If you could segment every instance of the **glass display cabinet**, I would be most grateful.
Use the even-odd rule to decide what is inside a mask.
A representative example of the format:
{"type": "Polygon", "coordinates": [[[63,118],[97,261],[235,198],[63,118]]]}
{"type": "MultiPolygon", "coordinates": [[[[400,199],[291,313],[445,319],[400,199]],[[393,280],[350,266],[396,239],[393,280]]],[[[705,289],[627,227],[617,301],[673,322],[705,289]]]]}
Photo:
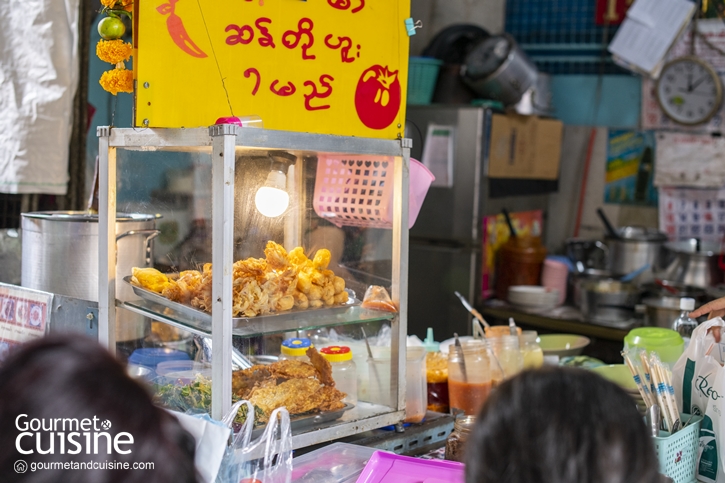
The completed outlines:
{"type": "Polygon", "coordinates": [[[263,365],[277,359],[283,339],[307,336],[318,349],[330,345],[350,346],[357,369],[358,400],[337,410],[314,410],[292,415],[293,447],[298,448],[401,422],[404,418],[407,306],[409,140],[371,139],[277,131],[223,124],[207,128],[165,129],[99,128],[99,340],[110,349],[119,351],[127,341],[116,341],[117,324],[137,323],[146,328],[147,337],[136,346],[146,346],[154,336],[154,344],[185,351],[190,359],[207,363],[198,373],[170,379],[169,386],[195,388],[194,382],[203,381],[210,386],[210,404],[199,408],[219,420],[244,393],[239,386],[240,373],[254,364],[263,365]],[[158,272],[119,273],[116,264],[116,214],[143,212],[155,214],[160,234],[155,241],[152,262],[170,281],[138,283],[142,273],[152,275],[158,272]],[[363,302],[370,286],[386,288],[397,312],[381,310],[382,306],[363,302]],[[174,341],[157,340],[166,327],[176,334],[174,341]],[[122,313],[137,314],[136,322],[118,316],[122,313]],[[132,296],[116,289],[132,285],[132,296]]]}

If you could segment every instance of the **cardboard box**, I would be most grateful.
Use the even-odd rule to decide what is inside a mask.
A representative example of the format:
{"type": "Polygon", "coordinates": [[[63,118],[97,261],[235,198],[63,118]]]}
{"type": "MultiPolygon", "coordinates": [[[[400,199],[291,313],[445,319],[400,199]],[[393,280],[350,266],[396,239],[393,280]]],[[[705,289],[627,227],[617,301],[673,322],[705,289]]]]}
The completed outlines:
{"type": "Polygon", "coordinates": [[[509,178],[554,180],[558,178],[559,172],[563,123],[557,120],[539,118],[535,116],[493,114],[491,126],[488,171],[487,175],[492,178],[509,178]]]}

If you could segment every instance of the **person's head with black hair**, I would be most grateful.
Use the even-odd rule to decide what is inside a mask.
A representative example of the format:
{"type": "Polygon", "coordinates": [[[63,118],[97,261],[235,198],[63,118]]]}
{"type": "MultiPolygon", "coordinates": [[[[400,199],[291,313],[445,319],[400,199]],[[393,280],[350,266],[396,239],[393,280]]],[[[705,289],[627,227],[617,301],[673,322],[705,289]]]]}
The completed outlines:
{"type": "Polygon", "coordinates": [[[658,462],[650,436],[632,398],[621,388],[593,373],[579,369],[550,367],[532,371],[526,371],[503,383],[493,391],[480,413],[466,445],[466,483],[658,483],[660,479],[658,462]]]}
{"type": "Polygon", "coordinates": [[[95,341],[81,336],[53,336],[30,342],[8,357],[0,367],[0,478],[5,483],[20,481],[34,483],[197,483],[197,477],[194,465],[194,440],[171,414],[153,405],[149,392],[126,374],[124,367],[95,341]],[[134,464],[149,464],[152,468],[134,469],[134,464]],[[128,462],[129,469],[122,468],[128,462]]]}

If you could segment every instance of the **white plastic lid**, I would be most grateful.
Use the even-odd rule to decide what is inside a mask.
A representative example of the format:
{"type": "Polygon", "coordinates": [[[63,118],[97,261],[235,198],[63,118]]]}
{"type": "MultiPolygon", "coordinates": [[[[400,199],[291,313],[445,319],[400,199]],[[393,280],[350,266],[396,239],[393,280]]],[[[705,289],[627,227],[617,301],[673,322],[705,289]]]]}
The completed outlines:
{"type": "Polygon", "coordinates": [[[684,298],[680,299],[680,309],[682,310],[693,311],[695,307],[695,299],[691,298],[684,298]]]}

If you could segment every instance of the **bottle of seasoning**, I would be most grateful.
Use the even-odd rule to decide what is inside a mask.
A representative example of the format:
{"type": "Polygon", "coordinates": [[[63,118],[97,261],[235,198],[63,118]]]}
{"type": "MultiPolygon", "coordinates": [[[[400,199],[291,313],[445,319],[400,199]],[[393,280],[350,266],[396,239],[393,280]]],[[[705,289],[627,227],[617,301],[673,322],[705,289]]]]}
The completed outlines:
{"type": "Polygon", "coordinates": [[[320,354],[331,364],[332,370],[332,375],[336,388],[347,395],[343,400],[345,403],[356,404],[358,399],[357,396],[357,370],[351,349],[345,346],[331,346],[320,349],[320,354]]]}
{"type": "Polygon", "coordinates": [[[426,357],[427,410],[443,413],[449,412],[448,384],[448,375],[447,358],[440,351],[440,344],[434,341],[433,333],[433,329],[429,327],[423,345],[427,352],[426,357]]]}
{"type": "Polygon", "coordinates": [[[486,401],[492,387],[492,371],[485,341],[473,341],[461,347],[450,345],[448,359],[448,381],[449,403],[452,410],[461,410],[467,415],[476,415],[486,401]]]}
{"type": "Polygon", "coordinates": [[[523,363],[523,369],[534,369],[542,366],[544,360],[543,351],[537,341],[538,335],[536,331],[523,331],[520,337],[522,343],[523,363]]]}
{"type": "Polygon", "coordinates": [[[463,463],[465,447],[468,437],[475,423],[476,417],[474,416],[460,416],[455,419],[453,432],[447,437],[445,448],[445,459],[463,463]]]}
{"type": "Polygon", "coordinates": [[[283,341],[280,350],[281,351],[280,360],[298,360],[306,362],[310,362],[306,354],[306,351],[313,346],[309,338],[291,338],[283,341]]]}
{"type": "Polygon", "coordinates": [[[508,300],[508,287],[516,285],[539,285],[543,263],[546,257],[546,249],[541,243],[541,237],[519,235],[508,239],[496,252],[495,289],[496,297],[501,300],[508,300]]]}

